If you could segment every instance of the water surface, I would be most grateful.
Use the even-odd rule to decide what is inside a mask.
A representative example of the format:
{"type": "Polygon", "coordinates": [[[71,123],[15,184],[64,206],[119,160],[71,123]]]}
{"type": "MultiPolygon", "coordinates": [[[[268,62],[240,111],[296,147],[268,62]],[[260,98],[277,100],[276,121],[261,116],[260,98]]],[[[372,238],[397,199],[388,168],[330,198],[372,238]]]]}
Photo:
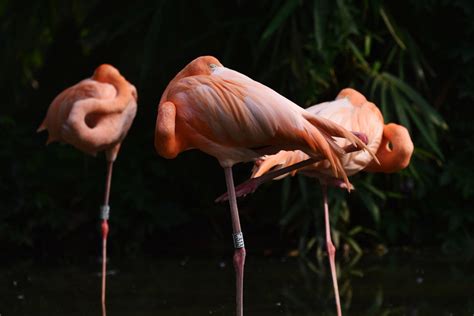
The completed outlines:
{"type": "MultiPolygon", "coordinates": [[[[474,315],[474,273],[473,262],[468,259],[456,259],[434,252],[414,252],[392,251],[383,256],[366,255],[357,261],[339,259],[340,279],[341,299],[346,315],[474,315]]],[[[118,262],[111,260],[108,281],[108,316],[151,315],[185,316],[208,315],[234,315],[234,275],[230,255],[226,258],[195,256],[179,256],[147,260],[129,259],[118,262]]],[[[0,270],[0,316],[45,315],[100,315],[99,292],[100,288],[99,265],[39,267],[31,262],[26,262],[0,270]]],[[[246,267],[244,309],[246,315],[335,315],[331,281],[325,257],[322,265],[297,258],[256,256],[249,252],[246,267]]]]}

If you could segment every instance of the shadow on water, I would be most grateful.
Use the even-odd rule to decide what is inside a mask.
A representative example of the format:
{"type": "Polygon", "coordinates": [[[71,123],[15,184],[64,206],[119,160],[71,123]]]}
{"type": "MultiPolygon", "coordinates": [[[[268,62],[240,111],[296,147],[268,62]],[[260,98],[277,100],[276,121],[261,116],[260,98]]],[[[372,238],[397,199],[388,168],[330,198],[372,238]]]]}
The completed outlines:
{"type": "MultiPolygon", "coordinates": [[[[345,315],[474,315],[474,271],[471,260],[452,260],[447,256],[430,251],[418,252],[393,251],[383,256],[367,255],[349,262],[339,259],[342,270],[340,279],[341,297],[345,315]]],[[[227,259],[194,256],[144,260],[130,260],[110,263],[108,281],[108,316],[133,315],[234,315],[234,276],[230,253],[227,259]]],[[[100,290],[99,265],[89,266],[71,266],[39,268],[29,261],[0,271],[0,316],[43,315],[100,315],[100,290]]],[[[247,315],[335,315],[330,273],[319,270],[315,264],[301,259],[254,256],[250,253],[246,264],[245,311],[247,315]]]]}

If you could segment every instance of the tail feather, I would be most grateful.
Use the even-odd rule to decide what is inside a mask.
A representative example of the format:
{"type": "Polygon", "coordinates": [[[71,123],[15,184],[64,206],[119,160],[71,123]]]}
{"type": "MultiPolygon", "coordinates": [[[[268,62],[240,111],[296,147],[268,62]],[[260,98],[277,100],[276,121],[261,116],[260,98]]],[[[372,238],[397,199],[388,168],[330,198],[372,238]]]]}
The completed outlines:
{"type": "Polygon", "coordinates": [[[351,144],[360,148],[367,151],[375,160],[376,158],[375,154],[370,150],[364,142],[351,132],[347,130],[341,126],[325,118],[316,116],[310,113],[305,113],[304,117],[316,127],[324,132],[324,133],[333,137],[339,137],[347,139],[351,144]]]}
{"type": "MultiPolygon", "coordinates": [[[[251,178],[255,178],[260,176],[273,170],[276,170],[293,165],[309,158],[309,156],[304,153],[300,151],[281,151],[276,154],[272,155],[266,155],[259,158],[255,163],[252,172],[251,178]]],[[[281,179],[289,175],[294,176],[298,170],[295,170],[291,172],[275,178],[277,180],[281,179]]]]}
{"type": "Polygon", "coordinates": [[[270,155],[268,156],[264,156],[260,158],[259,159],[254,165],[253,169],[252,170],[251,178],[255,178],[260,176],[272,170],[281,168],[283,165],[278,159],[275,155],[270,155]]]}
{"type": "Polygon", "coordinates": [[[313,114],[307,112],[303,114],[305,118],[312,126],[311,133],[311,137],[316,144],[318,151],[329,160],[333,175],[337,178],[342,178],[349,188],[350,184],[346,173],[341,161],[341,157],[345,154],[344,150],[335,143],[333,137],[339,137],[347,139],[351,144],[367,151],[375,159],[375,153],[371,152],[363,141],[362,141],[356,136],[341,126],[327,119],[313,115],[313,114]]]}
{"type": "Polygon", "coordinates": [[[330,134],[330,130],[329,132],[324,129],[324,126],[321,127],[308,121],[307,132],[305,135],[302,135],[309,147],[310,151],[306,153],[311,156],[315,157],[321,154],[329,160],[332,172],[335,177],[342,177],[343,179],[347,179],[345,172],[341,165],[340,158],[344,152],[334,141],[331,137],[330,137],[325,134],[330,134]]]}
{"type": "MultiPolygon", "coordinates": [[[[337,178],[342,179],[350,191],[351,185],[343,165],[341,159],[346,153],[343,148],[337,145],[333,137],[339,137],[347,139],[353,146],[367,151],[375,159],[375,155],[367,146],[364,142],[351,132],[339,125],[327,119],[316,116],[306,111],[302,116],[306,119],[304,129],[299,136],[306,142],[308,148],[304,150],[306,154],[312,157],[320,159],[321,155],[329,161],[332,174],[337,178]]],[[[280,169],[297,163],[307,158],[302,152],[296,151],[282,151],[274,155],[266,156],[257,161],[253,170],[252,177],[257,177],[274,169],[280,169]]],[[[280,177],[287,176],[287,174],[280,177]]]]}

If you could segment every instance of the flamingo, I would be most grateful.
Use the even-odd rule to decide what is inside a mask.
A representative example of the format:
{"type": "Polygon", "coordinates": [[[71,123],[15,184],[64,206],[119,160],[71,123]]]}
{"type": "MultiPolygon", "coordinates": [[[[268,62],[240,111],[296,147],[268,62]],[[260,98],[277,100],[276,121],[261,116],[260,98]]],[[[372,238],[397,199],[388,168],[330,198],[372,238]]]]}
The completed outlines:
{"type": "MultiPolygon", "coordinates": [[[[347,154],[340,159],[348,177],[360,171],[392,173],[400,170],[408,166],[413,150],[413,144],[406,127],[391,123],[384,126],[384,119],[378,108],[372,103],[367,101],[363,95],[354,89],[346,88],[339,93],[335,101],[318,104],[306,109],[311,113],[328,119],[339,124],[349,130],[356,130],[364,134],[367,138],[367,146],[370,151],[376,152],[376,160],[368,152],[356,151],[347,154]]],[[[274,178],[279,179],[299,172],[305,175],[319,179],[322,187],[325,221],[326,242],[329,258],[337,311],[338,316],[342,316],[337,279],[335,261],[335,248],[332,242],[328,208],[327,189],[328,185],[344,188],[353,189],[351,185],[332,175],[327,161],[316,162],[305,153],[299,150],[295,151],[281,151],[274,155],[263,156],[255,162],[251,179],[236,188],[239,196],[252,192],[262,183],[274,178]]],[[[337,142],[339,146],[343,146],[347,141],[340,138],[337,142]]],[[[217,199],[222,201],[228,198],[226,194],[217,199]]]]}
{"type": "Polygon", "coordinates": [[[115,67],[104,63],[98,67],[91,78],[85,79],[61,92],[52,102],[42,123],[37,131],[47,130],[49,134],[47,144],[56,141],[68,143],[84,152],[95,156],[100,151],[105,151],[107,163],[107,170],[104,199],[104,203],[101,207],[102,255],[102,280],[101,299],[103,316],[105,313],[106,259],[107,237],[109,229],[108,222],[110,208],[109,201],[113,163],[116,159],[122,142],[131,126],[137,110],[137,89],[125,79],[115,67]]]}
{"type": "Polygon", "coordinates": [[[344,169],[341,164],[341,156],[346,153],[333,141],[332,136],[345,138],[355,147],[368,150],[365,144],[356,136],[333,122],[311,114],[269,88],[238,72],[225,67],[213,56],[203,56],[195,59],[186,66],[170,81],[159,102],[155,133],[155,148],[159,155],[169,159],[175,158],[180,152],[195,148],[215,157],[224,170],[232,220],[234,251],[233,261],[236,275],[236,315],[243,316],[243,276],[246,252],[238,212],[232,170],[233,164],[252,160],[265,154],[275,153],[282,149],[291,150],[300,149],[310,156],[319,159],[323,156],[328,159],[331,172],[348,182],[344,169]]]}

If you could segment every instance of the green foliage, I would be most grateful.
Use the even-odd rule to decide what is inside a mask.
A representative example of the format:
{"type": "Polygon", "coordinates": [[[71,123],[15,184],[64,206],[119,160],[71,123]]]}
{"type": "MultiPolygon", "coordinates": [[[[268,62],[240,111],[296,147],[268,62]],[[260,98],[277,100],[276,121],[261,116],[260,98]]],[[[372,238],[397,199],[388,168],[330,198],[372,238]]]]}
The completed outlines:
{"type": "MultiPolygon", "coordinates": [[[[137,249],[150,238],[160,246],[160,238],[181,229],[189,233],[201,232],[200,225],[208,228],[210,237],[227,235],[221,225],[227,225],[225,207],[213,205],[212,201],[224,188],[222,172],[214,160],[200,153],[185,153],[173,161],[166,161],[153,153],[153,133],[157,102],[166,84],[182,66],[198,55],[214,54],[225,64],[263,82],[303,106],[333,99],[342,88],[355,87],[381,108],[387,122],[397,122],[408,127],[416,147],[411,166],[397,175],[357,175],[352,180],[357,189],[353,194],[330,190],[330,202],[335,241],[358,252],[375,243],[406,244],[443,244],[446,251],[454,251],[465,243],[472,243],[474,219],[469,209],[474,195],[473,173],[470,160],[474,152],[472,117],[468,108],[474,100],[474,44],[466,39],[474,35],[474,8],[470,1],[406,1],[392,5],[378,0],[248,1],[213,1],[185,2],[137,0],[113,8],[101,1],[29,1],[29,5],[0,0],[0,83],[2,95],[0,162],[4,170],[0,179],[0,235],[3,243],[14,246],[44,247],[58,239],[79,245],[96,239],[96,234],[86,233],[95,222],[103,185],[104,165],[102,158],[87,157],[70,147],[56,144],[44,147],[44,136],[34,133],[53,97],[62,89],[88,76],[99,63],[113,63],[138,87],[139,109],[134,125],[122,148],[114,174],[112,198],[112,242],[116,249],[137,249]],[[454,34],[437,19],[443,15],[457,30],[454,34]]],[[[252,231],[280,224],[284,237],[298,237],[301,253],[318,254],[325,247],[323,214],[319,189],[315,181],[298,176],[272,185],[256,194],[260,196],[248,203],[243,225],[252,231]],[[270,198],[281,189],[281,200],[270,198]]],[[[246,167],[237,171],[237,180],[248,175],[246,167]]]]}
{"type": "MultiPolygon", "coordinates": [[[[472,198],[469,173],[472,168],[468,163],[449,162],[444,166],[446,157],[443,153],[440,135],[447,135],[448,125],[439,112],[439,98],[447,96],[433,94],[429,89],[436,89],[436,72],[441,70],[431,66],[437,60],[424,57],[426,53],[415,38],[421,34],[415,29],[409,30],[398,23],[396,13],[402,22],[400,13],[405,13],[402,9],[392,15],[392,8],[378,1],[365,1],[363,5],[352,1],[305,1],[288,16],[288,3],[280,10],[286,14],[284,20],[278,15],[270,22],[267,31],[271,29],[277,43],[283,38],[300,39],[300,45],[288,45],[279,49],[275,60],[281,60],[290,66],[295,80],[288,80],[282,88],[291,91],[305,104],[326,100],[328,90],[334,96],[339,90],[347,86],[354,87],[361,91],[380,107],[387,122],[396,122],[407,127],[416,145],[412,165],[398,176],[387,177],[367,175],[353,178],[357,190],[351,199],[339,193],[332,200],[331,206],[335,241],[339,241],[340,237],[358,253],[360,248],[353,235],[360,230],[352,228],[355,222],[349,219],[349,209],[366,210],[372,219],[371,225],[364,219],[363,229],[372,233],[374,228],[383,237],[393,242],[401,241],[402,236],[409,237],[417,219],[426,216],[438,216],[444,213],[459,225],[451,224],[452,231],[474,224],[468,212],[447,212],[434,206],[435,215],[417,211],[424,208],[422,200],[451,179],[457,182],[459,192],[464,192],[466,198],[472,198]],[[400,208],[398,216],[386,217],[384,213],[395,206],[400,208]],[[436,175],[440,166],[445,168],[443,180],[438,182],[436,175]],[[438,104],[433,105],[423,96],[423,92],[438,104]],[[465,168],[464,172],[453,172],[454,165],[458,168],[465,168]],[[312,19],[308,17],[308,12],[313,12],[312,19]],[[405,212],[418,212],[410,216],[405,212]],[[408,208],[404,204],[413,205],[408,208]],[[279,22],[279,28],[274,27],[279,22]]],[[[321,199],[313,186],[303,189],[299,178],[297,193],[291,198],[289,194],[289,182],[286,183],[283,195],[285,212],[280,223],[292,231],[295,225],[300,225],[301,247],[303,253],[307,252],[307,245],[314,245],[312,236],[323,231],[320,224],[314,225],[312,230],[308,228],[312,222],[323,223],[322,208],[318,206],[316,212],[303,211],[310,205],[321,205],[321,199]]],[[[431,3],[427,10],[422,6],[418,7],[419,11],[452,9],[451,5],[431,3]]],[[[431,44],[444,45],[448,44],[431,37],[431,44]]],[[[464,51],[462,60],[470,63],[469,53],[464,51]]],[[[403,18],[419,19],[422,14],[410,16],[404,14],[403,18]]],[[[430,229],[444,231],[446,227],[434,226],[430,229]]],[[[285,78],[289,76],[278,72],[273,76],[285,78]]],[[[463,236],[455,241],[470,239],[463,236]]]]}

